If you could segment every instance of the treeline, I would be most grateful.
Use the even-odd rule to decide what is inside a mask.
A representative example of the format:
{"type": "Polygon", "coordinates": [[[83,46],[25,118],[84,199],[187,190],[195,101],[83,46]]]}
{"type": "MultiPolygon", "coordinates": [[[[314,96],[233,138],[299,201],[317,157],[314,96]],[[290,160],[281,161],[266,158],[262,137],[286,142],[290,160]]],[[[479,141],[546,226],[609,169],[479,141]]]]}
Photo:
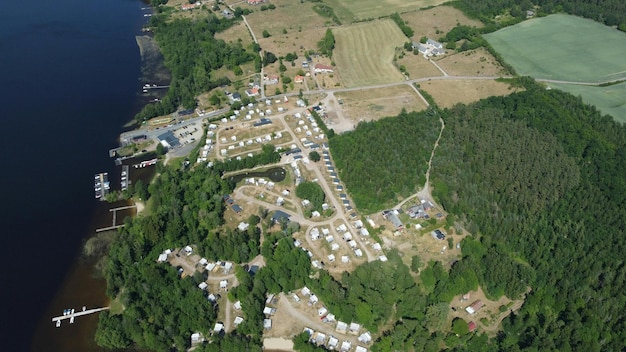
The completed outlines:
{"type": "Polygon", "coordinates": [[[215,39],[215,33],[225,30],[234,24],[238,19],[219,18],[212,13],[201,19],[170,19],[168,14],[163,13],[152,16],[150,24],[165,60],[165,65],[171,72],[171,80],[167,95],[159,102],[147,105],[135,118],[141,120],[174,112],[180,105],[187,109],[196,107],[195,97],[199,94],[210,90],[218,86],[231,83],[226,77],[211,77],[211,72],[224,66],[233,71],[241,64],[254,60],[257,56],[253,48],[246,50],[240,43],[228,44],[222,40],[215,39]]]}
{"type": "MultiPolygon", "coordinates": [[[[626,129],[608,116],[601,116],[595,108],[582,103],[581,99],[555,90],[546,90],[530,80],[524,80],[526,91],[506,97],[492,97],[468,106],[459,105],[442,113],[447,127],[433,163],[434,195],[448,211],[458,214],[468,228],[479,239],[463,241],[463,261],[467,273],[476,272],[480,283],[493,297],[503,293],[512,297],[526,285],[532,289],[518,315],[512,315],[503,322],[504,330],[495,341],[501,350],[620,350],[626,337],[626,316],[620,296],[626,287],[626,268],[624,264],[623,220],[626,216],[626,187],[623,176],[626,171],[626,129]]],[[[456,263],[448,276],[456,275],[456,263]]]]}
{"type": "Polygon", "coordinates": [[[319,49],[321,54],[330,57],[332,56],[332,52],[335,46],[335,39],[333,34],[330,28],[329,27],[326,31],[324,38],[317,43],[318,49],[319,49]]]}
{"type": "Polygon", "coordinates": [[[414,33],[413,29],[406,24],[402,19],[398,13],[393,13],[390,17],[400,28],[403,33],[404,33],[406,37],[410,38],[412,37],[414,33]]]}
{"type": "Polygon", "coordinates": [[[262,147],[261,153],[255,154],[251,157],[243,157],[240,159],[228,159],[224,161],[214,161],[212,168],[218,172],[221,173],[229,172],[244,169],[250,169],[260,165],[272,164],[280,161],[281,155],[272,144],[264,144],[262,147]]]}
{"type": "Polygon", "coordinates": [[[403,112],[396,117],[370,122],[361,122],[354,131],[335,136],[329,143],[341,180],[345,183],[349,192],[357,207],[365,212],[372,212],[380,210],[393,203],[398,199],[406,197],[415,192],[425,181],[425,176],[431,152],[440,130],[438,118],[426,112],[403,112]]]}
{"type": "Polygon", "coordinates": [[[626,2],[619,0],[606,0],[602,1],[584,0],[536,0],[532,1],[528,0],[458,0],[452,3],[452,4],[463,11],[471,17],[477,18],[486,23],[493,23],[496,16],[501,15],[508,12],[511,16],[517,20],[526,19],[526,10],[534,10],[534,5],[539,6],[539,15],[542,15],[563,12],[591,19],[610,26],[617,26],[621,31],[626,31],[626,2]]]}

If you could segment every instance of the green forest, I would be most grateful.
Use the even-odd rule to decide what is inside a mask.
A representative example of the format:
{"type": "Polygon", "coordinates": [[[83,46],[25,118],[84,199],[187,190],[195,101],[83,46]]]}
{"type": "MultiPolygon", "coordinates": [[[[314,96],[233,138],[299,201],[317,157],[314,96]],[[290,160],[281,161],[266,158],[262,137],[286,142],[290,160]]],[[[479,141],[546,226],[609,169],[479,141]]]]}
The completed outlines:
{"type": "Polygon", "coordinates": [[[386,119],[370,122],[360,122],[355,132],[345,133],[331,138],[329,143],[341,180],[345,182],[352,198],[359,209],[367,213],[381,210],[400,199],[409,196],[424,184],[426,172],[433,145],[439,134],[440,124],[432,109],[426,113],[404,112],[392,119],[386,119]]]}
{"type": "MultiPolygon", "coordinates": [[[[454,296],[480,285],[490,297],[506,296],[517,299],[527,288],[531,290],[519,314],[511,316],[503,322],[504,331],[492,342],[495,350],[620,350],[626,337],[625,302],[626,268],[622,257],[625,250],[623,241],[626,210],[626,128],[575,97],[555,90],[547,90],[530,79],[520,79],[527,91],[504,97],[492,97],[476,103],[439,111],[446,127],[433,161],[432,178],[435,198],[447,211],[455,215],[474,236],[462,242],[463,259],[447,269],[433,262],[421,273],[422,287],[429,300],[447,302],[454,296]]],[[[423,325],[407,332],[408,325],[402,316],[402,322],[381,339],[381,350],[407,350],[415,339],[424,337],[423,325]],[[400,329],[405,336],[403,341],[398,335],[400,329]]],[[[348,138],[360,142],[352,147],[365,155],[392,154],[391,147],[377,139],[373,142],[367,125],[360,125],[348,138]]],[[[407,133],[396,135],[396,144],[411,144],[418,138],[407,133]]],[[[364,168],[357,176],[363,179],[377,180],[376,173],[364,168]]],[[[394,167],[392,159],[377,159],[378,169],[394,167]]],[[[420,167],[419,161],[406,160],[405,168],[411,170],[420,167]]],[[[358,188],[352,176],[344,179],[349,190],[358,188]]],[[[343,159],[344,149],[331,149],[336,160],[343,159]]],[[[418,187],[417,177],[408,187],[418,187]]],[[[461,344],[467,347],[475,343],[470,340],[461,344]]],[[[379,202],[392,201],[392,194],[379,202]]],[[[381,183],[372,185],[373,189],[385,186],[381,183]]],[[[353,169],[343,169],[348,175],[353,169]]],[[[389,125],[396,117],[387,119],[389,125]]]]}
{"type": "Polygon", "coordinates": [[[519,20],[526,19],[526,10],[534,10],[535,5],[539,6],[539,15],[543,15],[562,12],[591,19],[609,26],[617,26],[621,31],[626,31],[626,2],[619,0],[606,0],[602,1],[586,0],[458,0],[451,3],[465,12],[465,13],[486,23],[493,23],[496,16],[507,13],[519,20]]]}
{"type": "Polygon", "coordinates": [[[211,72],[224,66],[230,70],[235,70],[242,64],[258,58],[256,51],[258,47],[245,48],[239,43],[230,44],[214,38],[215,33],[225,30],[240,20],[236,18],[231,19],[219,18],[212,13],[197,19],[179,19],[171,20],[168,13],[164,12],[151,17],[150,26],[158,43],[164,58],[166,67],[171,71],[171,81],[167,94],[160,102],[146,105],[142,111],[135,118],[140,121],[157,116],[173,113],[180,105],[187,109],[196,107],[196,96],[213,88],[230,83],[227,77],[212,77],[211,72]]]}

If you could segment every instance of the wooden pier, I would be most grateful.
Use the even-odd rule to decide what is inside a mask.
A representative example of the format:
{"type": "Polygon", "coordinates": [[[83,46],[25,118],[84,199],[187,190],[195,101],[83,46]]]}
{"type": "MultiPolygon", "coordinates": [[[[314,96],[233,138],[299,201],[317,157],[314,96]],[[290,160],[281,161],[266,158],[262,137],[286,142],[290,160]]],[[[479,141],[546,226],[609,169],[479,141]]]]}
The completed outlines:
{"type": "Polygon", "coordinates": [[[87,315],[99,312],[104,310],[108,310],[109,308],[110,307],[106,307],[91,309],[87,310],[86,307],[83,307],[82,311],[75,312],[70,314],[54,317],[52,318],[52,322],[56,323],[56,327],[60,327],[62,320],[69,319],[71,324],[72,323],[73,323],[75,318],[81,316],[87,315]]]}

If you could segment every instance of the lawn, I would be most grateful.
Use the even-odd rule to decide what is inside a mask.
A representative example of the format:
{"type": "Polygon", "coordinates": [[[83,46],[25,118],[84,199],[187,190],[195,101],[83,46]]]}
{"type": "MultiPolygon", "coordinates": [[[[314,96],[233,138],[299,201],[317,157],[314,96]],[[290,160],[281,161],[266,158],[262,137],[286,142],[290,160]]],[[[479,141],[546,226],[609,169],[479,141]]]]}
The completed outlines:
{"type": "Polygon", "coordinates": [[[396,12],[405,12],[422,8],[434,6],[444,3],[447,0],[416,0],[412,1],[400,0],[327,0],[324,2],[333,8],[334,12],[341,21],[345,23],[350,23],[356,21],[361,21],[367,19],[374,19],[390,15],[396,12]]]}
{"type": "Polygon", "coordinates": [[[336,43],[333,55],[340,77],[346,87],[363,86],[403,81],[404,77],[392,63],[396,47],[402,47],[407,40],[395,22],[389,19],[355,24],[348,26],[333,29],[336,43]]]}
{"type": "Polygon", "coordinates": [[[599,82],[626,77],[626,34],[617,30],[587,19],[566,15],[552,15],[547,17],[531,19],[486,35],[486,39],[520,75],[527,75],[537,78],[581,82],[599,82]]]}
{"type": "Polygon", "coordinates": [[[622,123],[626,123],[626,83],[624,83],[603,87],[566,84],[554,84],[550,83],[548,86],[562,90],[576,96],[580,95],[585,103],[595,105],[602,113],[611,115],[615,120],[622,123]]]}

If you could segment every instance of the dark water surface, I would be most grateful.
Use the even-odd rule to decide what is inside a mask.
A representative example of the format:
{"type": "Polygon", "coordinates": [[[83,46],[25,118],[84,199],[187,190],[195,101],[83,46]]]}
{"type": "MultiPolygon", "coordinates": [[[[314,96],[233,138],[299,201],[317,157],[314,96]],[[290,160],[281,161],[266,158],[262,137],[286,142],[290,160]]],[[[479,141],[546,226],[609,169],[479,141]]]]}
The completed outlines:
{"type": "Polygon", "coordinates": [[[57,330],[50,320],[52,314],[59,315],[64,307],[79,309],[105,303],[103,281],[92,280],[88,263],[77,262],[82,240],[93,232],[101,219],[97,214],[108,209],[94,199],[93,174],[108,171],[110,177],[120,177],[106,151],[117,145],[117,138],[124,124],[133,117],[139,106],[137,94],[140,90],[140,57],[135,39],[146,20],[144,6],[139,0],[86,1],[82,0],[45,1],[37,0],[29,2],[0,1],[0,119],[2,135],[0,145],[2,171],[0,175],[0,218],[3,253],[2,284],[2,351],[94,351],[84,332],[98,316],[81,317],[72,325],[65,323],[57,330]]]}

